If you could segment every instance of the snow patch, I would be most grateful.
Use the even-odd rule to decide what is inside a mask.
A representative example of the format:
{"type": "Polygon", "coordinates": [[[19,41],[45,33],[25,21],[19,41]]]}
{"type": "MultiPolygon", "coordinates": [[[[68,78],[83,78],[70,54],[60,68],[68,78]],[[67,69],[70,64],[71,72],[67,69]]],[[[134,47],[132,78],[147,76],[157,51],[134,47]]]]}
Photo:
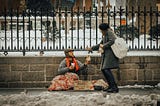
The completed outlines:
{"type": "Polygon", "coordinates": [[[19,94],[13,94],[4,96],[0,95],[0,105],[3,106],[54,106],[94,106],[104,106],[108,105],[119,106],[126,106],[141,105],[145,106],[146,105],[151,105],[156,106],[158,98],[160,97],[160,95],[153,94],[147,95],[141,95],[143,96],[133,94],[131,95],[122,95],[118,93],[116,94],[106,94],[106,96],[104,96],[103,92],[93,92],[89,94],[73,95],[65,94],[58,92],[50,92],[46,91],[44,92],[43,92],[38,95],[30,95],[23,92],[22,92],[19,94]]]}

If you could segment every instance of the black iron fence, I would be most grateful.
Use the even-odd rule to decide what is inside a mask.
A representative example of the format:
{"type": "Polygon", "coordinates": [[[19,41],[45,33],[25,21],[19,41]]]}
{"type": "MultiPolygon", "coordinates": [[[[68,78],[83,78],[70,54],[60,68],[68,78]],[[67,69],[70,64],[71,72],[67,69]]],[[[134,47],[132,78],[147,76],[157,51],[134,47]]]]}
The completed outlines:
{"type": "Polygon", "coordinates": [[[35,10],[26,10],[21,13],[17,10],[6,10],[0,13],[0,52],[4,52],[7,55],[8,52],[23,52],[23,56],[27,51],[60,51],[66,48],[73,48],[77,50],[85,50],[86,47],[94,45],[100,42],[101,38],[101,34],[98,28],[99,24],[105,22],[109,23],[111,27],[115,32],[119,36],[124,38],[129,46],[129,50],[160,50],[160,13],[158,10],[158,8],[154,9],[151,7],[148,12],[145,7],[143,8],[138,7],[137,9],[131,8],[133,9],[128,9],[128,8],[116,10],[114,6],[114,9],[109,9],[105,11],[103,8],[100,11],[95,8],[90,11],[86,12],[84,7],[82,12],[79,8],[76,12],[71,9],[59,10],[58,11],[52,10],[43,9],[39,10],[33,9],[35,10]]]}

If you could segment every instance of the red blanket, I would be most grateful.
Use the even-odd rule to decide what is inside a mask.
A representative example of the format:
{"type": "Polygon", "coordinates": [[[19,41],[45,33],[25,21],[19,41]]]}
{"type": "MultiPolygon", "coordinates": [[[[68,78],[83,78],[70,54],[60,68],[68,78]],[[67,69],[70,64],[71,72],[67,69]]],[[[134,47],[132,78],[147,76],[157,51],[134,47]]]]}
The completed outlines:
{"type": "Polygon", "coordinates": [[[73,73],[67,73],[64,75],[59,75],[52,79],[54,80],[51,81],[52,83],[48,89],[49,91],[58,90],[68,90],[74,87],[74,81],[78,80],[79,78],[77,74],[73,73]]]}

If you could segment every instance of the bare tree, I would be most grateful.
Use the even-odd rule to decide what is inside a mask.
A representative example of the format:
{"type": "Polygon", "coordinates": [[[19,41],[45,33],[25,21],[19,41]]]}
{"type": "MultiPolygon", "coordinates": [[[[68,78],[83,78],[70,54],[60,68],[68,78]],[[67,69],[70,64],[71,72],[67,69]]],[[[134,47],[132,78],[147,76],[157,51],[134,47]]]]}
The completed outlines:
{"type": "Polygon", "coordinates": [[[10,10],[11,9],[15,10],[19,9],[19,12],[23,12],[21,11],[25,10],[26,6],[26,4],[25,0],[0,0],[0,12],[4,12],[6,10],[10,10]]]}
{"type": "Polygon", "coordinates": [[[78,11],[78,7],[80,11],[84,11],[83,10],[85,6],[85,13],[87,11],[91,11],[92,4],[92,0],[75,0],[75,2],[73,8],[74,11],[78,11]]]}

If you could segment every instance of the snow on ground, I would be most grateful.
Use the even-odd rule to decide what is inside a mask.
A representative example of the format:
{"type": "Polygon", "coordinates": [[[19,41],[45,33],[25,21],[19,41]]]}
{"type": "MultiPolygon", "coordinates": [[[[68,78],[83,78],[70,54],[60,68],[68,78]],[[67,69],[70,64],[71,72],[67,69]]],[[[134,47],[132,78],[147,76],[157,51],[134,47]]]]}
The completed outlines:
{"type": "MultiPolygon", "coordinates": [[[[0,106],[158,106],[156,102],[160,102],[160,93],[155,93],[160,91],[160,83],[153,88],[153,86],[143,85],[136,85],[130,86],[132,85],[118,87],[120,88],[120,93],[108,93],[100,91],[93,91],[91,92],[83,91],[76,92],[78,91],[50,91],[42,90],[36,91],[31,89],[27,91],[25,88],[23,91],[23,89],[17,93],[10,93],[9,91],[5,90],[6,93],[4,94],[2,89],[0,96],[0,106]],[[144,88],[145,87],[149,89],[147,90],[142,88],[144,88]],[[156,92],[152,91],[155,90],[156,87],[157,91],[156,92]]],[[[11,91],[14,90],[13,88],[11,91]]]]}
{"type": "Polygon", "coordinates": [[[160,98],[160,95],[158,94],[142,95],[142,96],[134,94],[130,95],[122,95],[118,93],[109,94],[102,92],[96,92],[84,93],[77,95],[72,95],[72,93],[65,94],[62,92],[52,92],[44,91],[39,94],[35,95],[26,94],[25,92],[21,92],[20,94],[4,95],[0,95],[0,106],[157,106],[157,102],[160,98]]]}

